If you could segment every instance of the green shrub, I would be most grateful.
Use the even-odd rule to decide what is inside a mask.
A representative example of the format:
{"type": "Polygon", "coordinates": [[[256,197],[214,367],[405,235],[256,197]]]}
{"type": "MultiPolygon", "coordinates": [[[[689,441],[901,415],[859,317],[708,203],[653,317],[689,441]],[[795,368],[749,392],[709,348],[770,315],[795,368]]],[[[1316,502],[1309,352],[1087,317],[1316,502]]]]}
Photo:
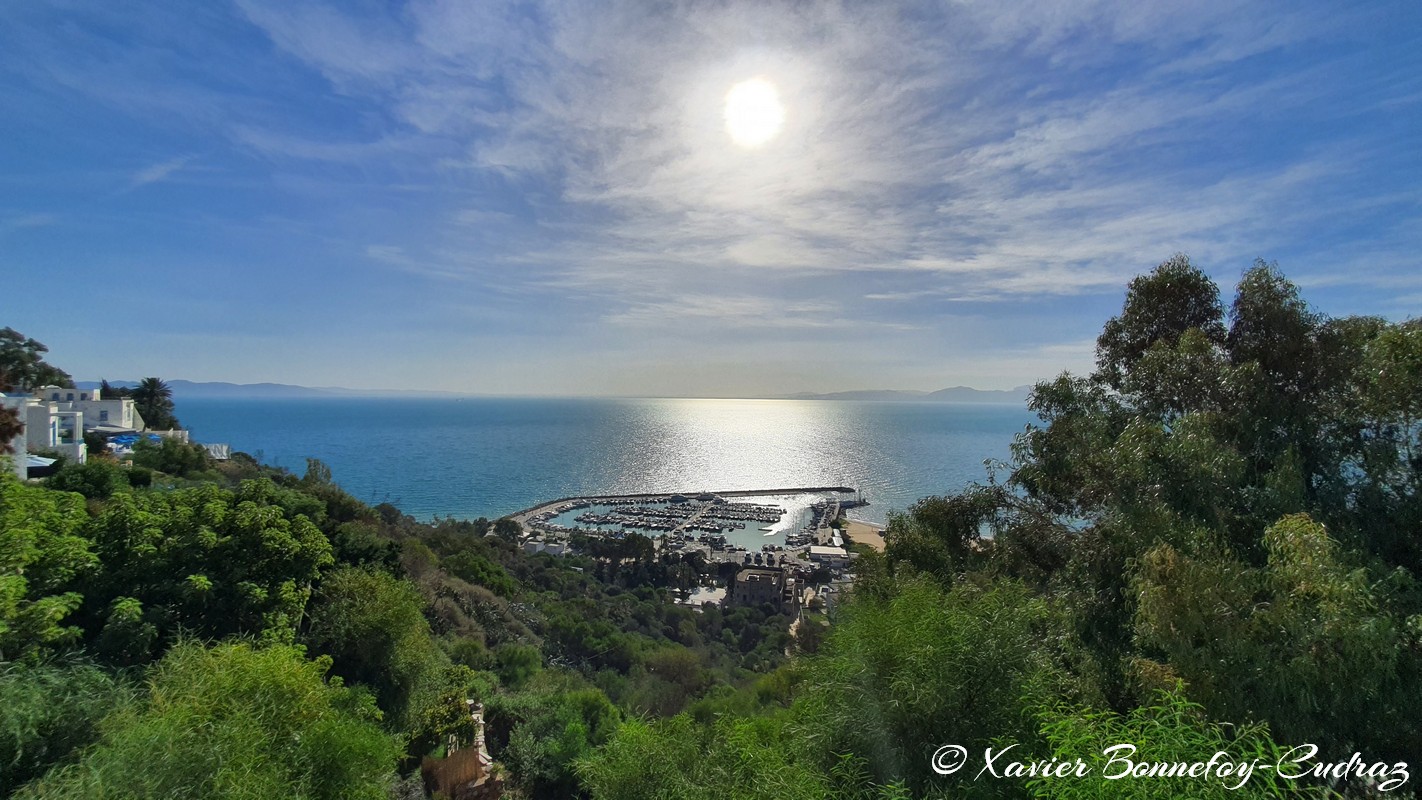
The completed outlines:
{"type": "Polygon", "coordinates": [[[413,584],[385,573],[345,567],[325,576],[311,606],[309,627],[303,639],[316,651],[333,658],[333,671],[349,681],[369,687],[397,727],[408,727],[438,688],[437,681],[448,661],[435,644],[423,612],[423,599],[413,584]]]}
{"type": "Polygon", "coordinates": [[[106,499],[116,492],[130,487],[130,480],[127,471],[120,466],[109,461],[96,459],[83,464],[67,464],[46,481],[46,485],[56,490],[77,492],[90,499],[106,499]]]}
{"type": "Polygon", "coordinates": [[[23,789],[18,797],[33,800],[55,798],[114,799],[118,798],[199,797],[209,800],[276,798],[309,798],[313,800],[383,800],[393,779],[398,747],[376,724],[379,714],[367,694],[324,681],[328,660],[306,661],[300,648],[279,645],[261,650],[247,643],[224,643],[209,649],[192,642],[176,645],[150,672],[148,701],[118,710],[102,722],[103,739],[76,764],[64,767],[23,789]]]}
{"type": "Polygon", "coordinates": [[[0,761],[0,797],[7,797],[25,783],[42,775],[52,767],[71,761],[82,748],[99,738],[99,721],[112,710],[130,700],[130,692],[101,669],[85,664],[11,664],[0,664],[0,761]]]}
{"type": "Polygon", "coordinates": [[[145,437],[141,437],[133,446],[133,461],[135,465],[140,466],[177,477],[190,477],[206,471],[211,467],[211,459],[203,447],[166,437],[158,444],[145,437]]]}
{"type": "Polygon", "coordinates": [[[1084,779],[1038,779],[1025,782],[1032,797],[1056,800],[1087,800],[1107,796],[1131,800],[1135,798],[1189,798],[1226,800],[1235,798],[1322,797],[1335,796],[1321,788],[1280,779],[1272,769],[1255,769],[1247,783],[1239,784],[1239,777],[1217,778],[1166,777],[1106,780],[1103,776],[1120,773],[1121,763],[1108,767],[1104,750],[1125,743],[1140,747],[1131,757],[1133,761],[1192,763],[1207,760],[1215,753],[1225,753],[1230,761],[1238,763],[1257,759],[1258,765],[1276,765],[1289,749],[1278,745],[1271,739],[1266,725],[1225,726],[1211,723],[1204,717],[1201,707],[1186,700],[1177,689],[1161,693],[1154,704],[1134,709],[1127,715],[1058,706],[1040,712],[1041,731],[1049,742],[1049,757],[1069,762],[1079,758],[1090,768],[1092,777],[1084,779]]]}
{"type": "Polygon", "coordinates": [[[146,467],[133,466],[129,468],[128,477],[129,484],[134,487],[148,487],[152,485],[154,472],[146,467]]]}
{"type": "Polygon", "coordinates": [[[515,688],[521,686],[541,668],[542,658],[540,650],[536,647],[513,643],[497,646],[493,651],[497,665],[497,672],[503,684],[515,688]]]}

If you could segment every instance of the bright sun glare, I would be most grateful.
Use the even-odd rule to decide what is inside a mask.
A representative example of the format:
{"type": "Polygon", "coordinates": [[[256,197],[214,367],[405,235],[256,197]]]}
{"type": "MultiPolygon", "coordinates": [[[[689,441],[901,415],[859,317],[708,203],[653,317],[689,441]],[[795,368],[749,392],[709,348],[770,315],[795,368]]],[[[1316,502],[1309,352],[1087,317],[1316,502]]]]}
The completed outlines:
{"type": "Polygon", "coordinates": [[[757,147],[766,143],[780,131],[786,113],[774,85],[760,77],[735,84],[727,94],[724,114],[728,133],[737,144],[746,147],[757,147]]]}

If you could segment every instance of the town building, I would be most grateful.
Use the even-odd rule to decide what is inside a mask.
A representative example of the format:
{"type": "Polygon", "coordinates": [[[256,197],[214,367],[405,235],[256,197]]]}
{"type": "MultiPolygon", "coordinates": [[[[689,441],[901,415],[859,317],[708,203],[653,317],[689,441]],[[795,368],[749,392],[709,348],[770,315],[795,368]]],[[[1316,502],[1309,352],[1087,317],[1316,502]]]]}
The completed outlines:
{"type": "Polygon", "coordinates": [[[137,409],[133,397],[122,397],[104,398],[100,389],[81,389],[52,386],[39,387],[33,394],[40,400],[63,405],[68,410],[79,411],[84,414],[84,430],[102,433],[126,433],[141,432],[146,429],[146,424],[137,409]]]}
{"type": "Polygon", "coordinates": [[[539,553],[546,553],[556,556],[565,555],[570,549],[570,544],[567,540],[530,538],[523,541],[522,549],[525,554],[531,555],[539,553]]]}
{"type": "Polygon", "coordinates": [[[742,566],[731,581],[726,596],[726,604],[733,606],[748,606],[771,605],[785,613],[793,613],[799,609],[800,596],[798,579],[786,567],[766,566],[742,566]]]}
{"type": "MultiPolygon", "coordinates": [[[[0,394],[0,407],[15,409],[23,429],[11,442],[10,467],[18,478],[26,479],[35,460],[27,454],[57,454],[70,463],[86,464],[88,454],[83,434],[95,433],[123,441],[123,434],[145,433],[189,442],[187,430],[150,431],[131,397],[104,398],[100,389],[65,388],[51,385],[38,388],[31,394],[0,394]]],[[[223,444],[205,445],[210,456],[219,460],[230,458],[230,446],[223,444]]],[[[118,445],[110,444],[114,452],[124,452],[118,445]]]]}
{"type": "Polygon", "coordinates": [[[809,557],[810,561],[823,564],[832,568],[848,568],[851,559],[850,555],[843,547],[817,546],[810,546],[809,551],[809,557]]]}
{"type": "Polygon", "coordinates": [[[49,401],[26,395],[0,395],[0,406],[16,411],[23,430],[11,442],[11,468],[16,476],[24,480],[28,475],[29,460],[27,454],[52,453],[74,463],[86,463],[87,451],[83,436],[85,430],[83,413],[62,402],[49,401]]]}

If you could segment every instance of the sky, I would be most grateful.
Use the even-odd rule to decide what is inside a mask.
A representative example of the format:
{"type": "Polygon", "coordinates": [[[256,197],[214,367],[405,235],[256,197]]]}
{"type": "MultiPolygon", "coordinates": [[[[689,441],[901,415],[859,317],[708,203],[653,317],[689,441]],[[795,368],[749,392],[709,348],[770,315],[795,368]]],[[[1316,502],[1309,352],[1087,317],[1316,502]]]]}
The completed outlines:
{"type": "Polygon", "coordinates": [[[1320,312],[1413,318],[1422,304],[1422,3],[1081,0],[914,3],[730,1],[662,2],[292,2],[285,0],[132,3],[0,1],[0,322],[48,344],[51,361],[82,380],[144,377],[503,394],[750,396],[866,389],[1007,388],[1091,367],[1095,335],[1121,305],[1127,281],[1181,251],[1221,284],[1223,297],[1257,257],[1276,262],[1320,312]],[[771,86],[781,120],[768,140],[748,146],[725,109],[733,88],[771,86]]]}

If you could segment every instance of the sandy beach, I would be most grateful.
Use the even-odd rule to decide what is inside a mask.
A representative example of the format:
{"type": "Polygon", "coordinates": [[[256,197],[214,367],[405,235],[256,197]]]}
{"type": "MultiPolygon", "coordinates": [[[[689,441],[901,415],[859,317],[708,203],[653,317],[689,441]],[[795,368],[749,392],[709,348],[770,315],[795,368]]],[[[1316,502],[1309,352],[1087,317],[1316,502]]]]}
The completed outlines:
{"type": "Polygon", "coordinates": [[[846,518],[845,533],[854,542],[867,545],[878,551],[882,552],[885,548],[884,538],[881,534],[882,528],[871,524],[846,518]]]}

